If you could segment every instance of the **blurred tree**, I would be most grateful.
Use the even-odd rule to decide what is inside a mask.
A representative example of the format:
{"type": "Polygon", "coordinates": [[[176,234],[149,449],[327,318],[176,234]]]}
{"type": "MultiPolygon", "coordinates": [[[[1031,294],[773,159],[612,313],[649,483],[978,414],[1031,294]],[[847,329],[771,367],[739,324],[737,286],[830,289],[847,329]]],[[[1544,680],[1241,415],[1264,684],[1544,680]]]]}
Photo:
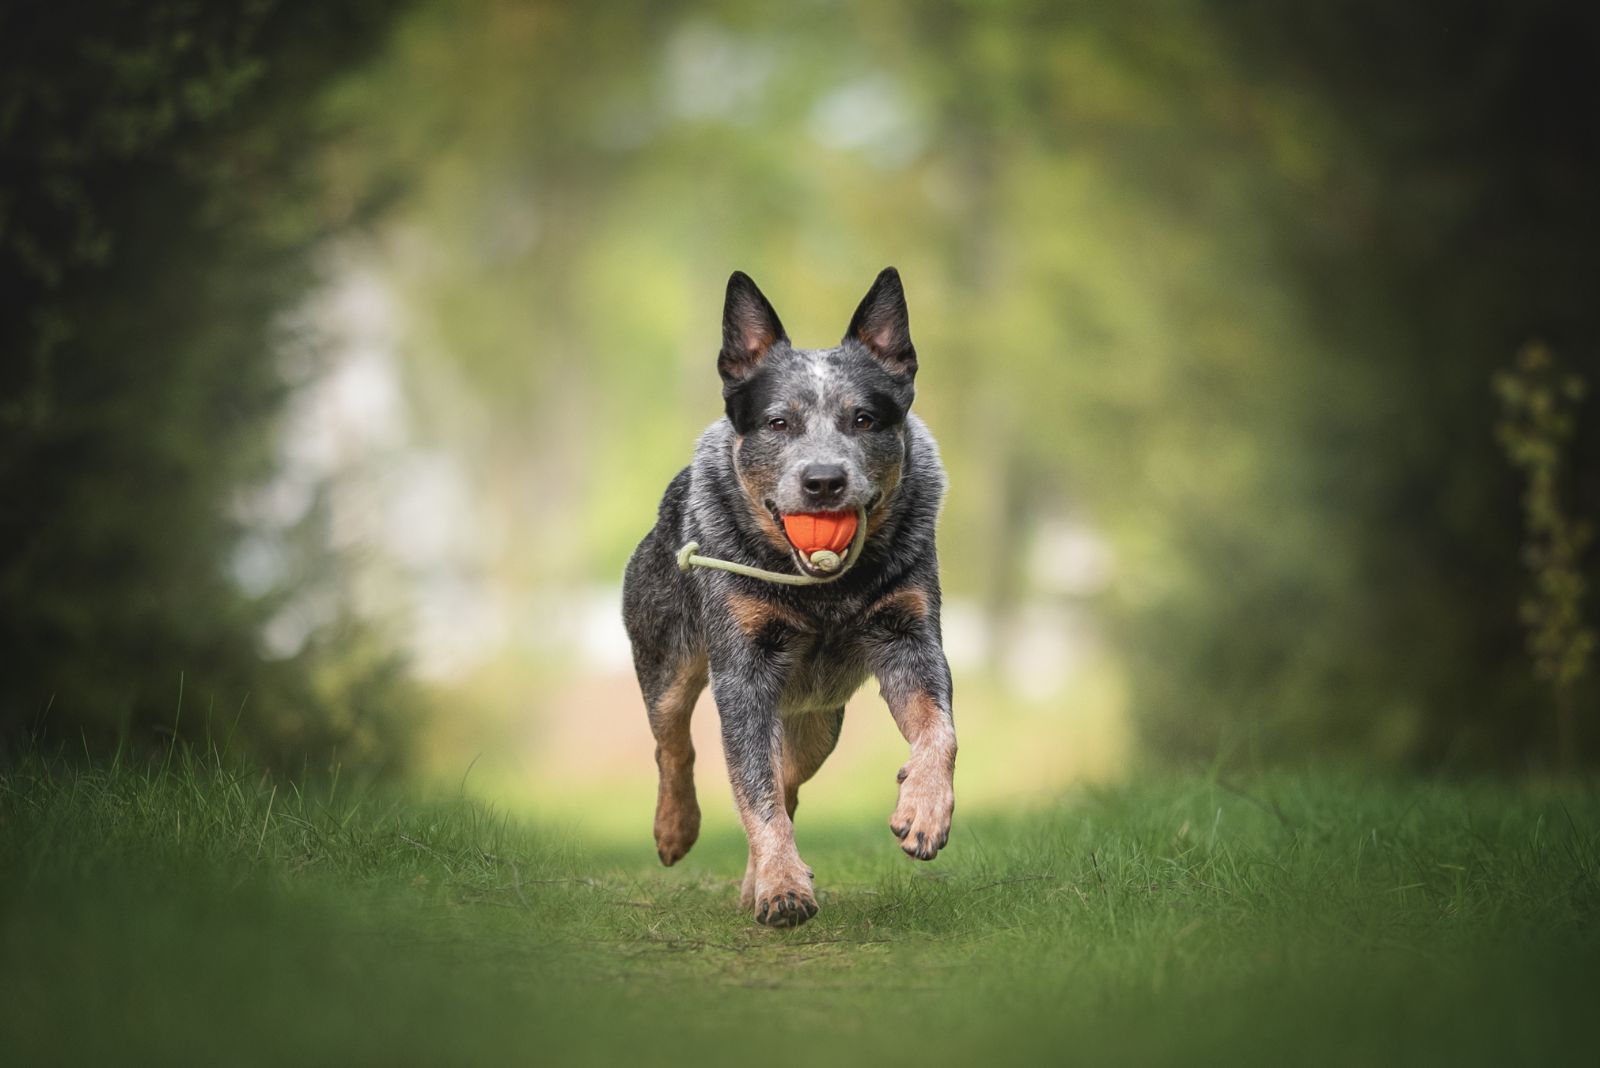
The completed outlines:
{"type": "Polygon", "coordinates": [[[185,691],[180,729],[199,735],[214,708],[218,736],[237,720],[237,740],[276,760],[322,758],[338,746],[347,762],[400,756],[398,665],[359,634],[327,635],[297,663],[266,663],[257,650],[259,627],[273,600],[248,601],[224,571],[234,541],[233,495],[271,466],[275,414],[287,392],[271,342],[280,317],[312,281],[307,248],[348,221],[353,205],[329,201],[315,169],[318,149],[337,131],[317,127],[311,105],[325,82],[376,44],[397,5],[112,0],[92,5],[13,4],[0,11],[0,509],[0,740],[35,734],[98,747],[124,736],[137,743],[177,721],[181,678],[185,691]],[[347,658],[340,683],[309,669],[327,658],[347,658]]]}
{"type": "MultiPolygon", "coordinates": [[[[1600,176],[1600,117],[1577,102],[1600,96],[1600,76],[1590,59],[1600,45],[1600,9],[1557,1],[1392,6],[1365,0],[1341,0],[1292,9],[1266,2],[1210,6],[1231,43],[1229,66],[1320,115],[1286,195],[1261,204],[1323,357],[1306,378],[1323,403],[1307,408],[1298,441],[1313,514],[1354,553],[1342,595],[1318,597],[1307,616],[1343,616],[1345,622],[1315,658],[1302,690],[1336,694],[1339,706],[1319,718],[1335,733],[1310,736],[1327,741],[1392,739],[1396,759],[1518,764],[1552,745],[1539,720],[1525,713],[1538,697],[1522,661],[1514,609],[1520,598],[1518,495],[1494,448],[1495,405],[1482,385],[1523,337],[1544,336],[1590,378],[1600,361],[1600,307],[1592,298],[1599,277],[1587,252],[1600,237],[1600,211],[1591,192],[1600,176]]],[[[1600,509],[1600,437],[1585,429],[1571,444],[1578,515],[1600,509]]],[[[1280,647],[1299,640],[1290,616],[1261,613],[1278,624],[1280,647]]],[[[1589,707],[1600,701],[1591,679],[1574,698],[1589,707]]],[[[1281,734],[1279,752],[1305,744],[1305,735],[1281,734]]],[[[1215,651],[1232,640],[1215,627],[1205,642],[1215,651]]],[[[1166,702],[1172,718],[1185,715],[1182,699],[1166,702]]],[[[1578,742],[1592,760],[1597,737],[1578,742]]]]}
{"type": "Polygon", "coordinates": [[[1537,678],[1549,686],[1554,696],[1559,763],[1570,770],[1576,758],[1576,700],[1596,644],[1596,632],[1584,619],[1587,583],[1581,566],[1593,536],[1593,525],[1571,515],[1566,500],[1570,443],[1576,430],[1576,410],[1587,390],[1583,378],[1566,371],[1547,347],[1535,341],[1522,347],[1511,369],[1496,374],[1493,385],[1502,405],[1502,418],[1496,429],[1498,438],[1512,465],[1523,472],[1528,482],[1523,498],[1524,530],[1523,559],[1535,583],[1520,607],[1537,678]]]}
{"type": "MultiPolygon", "coordinates": [[[[1393,762],[1517,762],[1543,744],[1524,709],[1536,696],[1517,649],[1516,493],[1495,453],[1483,381],[1510,343],[1538,328],[1587,366],[1596,358],[1592,271],[1579,253],[1595,230],[1596,124],[1572,104],[1592,96],[1596,15],[1567,3],[1390,6],[1358,0],[1295,7],[1175,0],[1100,8],[1027,3],[773,7],[729,3],[487,4],[467,20],[449,3],[423,7],[372,77],[339,99],[367,140],[356,156],[371,181],[413,177],[391,220],[386,267],[416,317],[416,381],[463,383],[482,405],[432,405],[435,439],[461,454],[499,529],[527,530],[484,565],[489,581],[562,584],[574,573],[612,579],[694,429],[717,415],[709,361],[717,287],[733,265],[755,273],[800,341],[829,342],[839,326],[811,316],[852,305],[861,280],[889,261],[905,271],[924,360],[922,408],[938,430],[954,480],[943,553],[950,589],[981,597],[999,620],[1036,592],[1022,549],[1047,513],[1069,509],[1112,540],[1120,568],[1104,600],[1150,750],[1180,759],[1349,752],[1393,762]]],[[[1594,439],[1574,443],[1577,470],[1595,470],[1594,439]]],[[[1587,508],[1600,480],[1579,479],[1587,508]]]]}
{"type": "MultiPolygon", "coordinates": [[[[942,536],[948,586],[1005,620],[1039,599],[1086,596],[1108,625],[1149,750],[1171,759],[1347,753],[1393,762],[1517,764],[1549,742],[1525,710],[1539,696],[1520,656],[1517,486],[1496,454],[1486,379],[1520,340],[1543,335],[1594,381],[1600,315],[1590,250],[1600,236],[1600,118],[1576,104],[1594,98],[1600,13],[1575,3],[1393,5],[1357,0],[1298,5],[1162,0],[1117,5],[689,2],[436,2],[409,11],[373,62],[330,76],[377,38],[387,7],[108,5],[93,35],[57,12],[6,16],[0,237],[7,302],[0,545],[8,646],[27,667],[5,681],[8,719],[30,716],[77,671],[72,708],[158,709],[176,674],[255,678],[250,636],[275,603],[242,600],[215,567],[233,532],[219,501],[269,466],[266,431],[283,389],[260,344],[274,315],[305,291],[309,244],[361,222],[365,262],[406,308],[404,360],[421,442],[448,460],[486,531],[447,585],[523,592],[613,580],[694,431],[719,415],[713,366],[719,287],[734,266],[756,275],[801,343],[833,342],[866,281],[888,261],[905,272],[923,365],[919,406],[939,434],[955,484],[942,536]],[[1117,561],[1108,593],[1041,591],[1026,548],[1061,513],[1106,537],[1117,561]]],[[[1571,441],[1577,514],[1600,512],[1600,441],[1590,420],[1571,441]]],[[[291,662],[273,669],[287,693],[314,677],[348,679],[291,662]]],[[[335,723],[327,696],[299,701],[309,724],[335,723]]],[[[1593,705],[1592,677],[1571,698],[1593,705]]]]}

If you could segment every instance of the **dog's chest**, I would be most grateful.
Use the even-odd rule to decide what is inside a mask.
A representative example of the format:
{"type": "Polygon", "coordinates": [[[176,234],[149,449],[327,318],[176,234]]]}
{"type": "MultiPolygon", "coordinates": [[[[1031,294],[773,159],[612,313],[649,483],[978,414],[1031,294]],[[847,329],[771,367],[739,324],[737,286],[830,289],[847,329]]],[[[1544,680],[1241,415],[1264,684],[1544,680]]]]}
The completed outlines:
{"type": "Polygon", "coordinates": [[[859,643],[815,633],[792,648],[793,661],[778,708],[783,715],[837,710],[859,689],[869,674],[859,643]]]}

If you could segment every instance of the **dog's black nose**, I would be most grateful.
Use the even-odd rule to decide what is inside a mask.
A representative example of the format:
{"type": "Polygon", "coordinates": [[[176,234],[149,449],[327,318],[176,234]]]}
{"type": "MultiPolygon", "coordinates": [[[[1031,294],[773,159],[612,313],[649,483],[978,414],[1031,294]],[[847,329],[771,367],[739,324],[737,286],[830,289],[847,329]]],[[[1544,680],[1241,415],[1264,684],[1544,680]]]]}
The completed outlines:
{"type": "Polygon", "coordinates": [[[812,464],[805,467],[801,474],[802,487],[806,496],[811,502],[819,504],[835,504],[842,496],[847,486],[847,476],[844,468],[837,464],[812,464]]]}

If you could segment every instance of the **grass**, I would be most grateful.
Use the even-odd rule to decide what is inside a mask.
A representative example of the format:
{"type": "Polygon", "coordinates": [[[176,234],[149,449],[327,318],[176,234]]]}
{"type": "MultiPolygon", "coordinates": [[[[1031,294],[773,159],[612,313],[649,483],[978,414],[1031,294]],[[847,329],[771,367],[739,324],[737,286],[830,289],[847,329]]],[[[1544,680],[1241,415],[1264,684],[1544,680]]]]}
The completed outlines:
{"type": "Polygon", "coordinates": [[[478,802],[317,792],[178,754],[162,767],[76,770],[30,759],[0,776],[0,1041],[7,1062],[444,1063],[722,1063],[935,1062],[1215,1063],[1588,1062],[1600,1034],[1592,1011],[1600,962],[1600,795],[1594,788],[1380,782],[1325,772],[1225,784],[1197,778],[1076,793],[1033,811],[959,816],[949,852],[930,866],[899,857],[879,815],[820,828],[801,821],[801,849],[818,874],[823,914],[795,932],[759,929],[734,909],[743,842],[716,834],[671,872],[654,867],[645,812],[638,841],[612,845],[518,822],[478,802]]]}

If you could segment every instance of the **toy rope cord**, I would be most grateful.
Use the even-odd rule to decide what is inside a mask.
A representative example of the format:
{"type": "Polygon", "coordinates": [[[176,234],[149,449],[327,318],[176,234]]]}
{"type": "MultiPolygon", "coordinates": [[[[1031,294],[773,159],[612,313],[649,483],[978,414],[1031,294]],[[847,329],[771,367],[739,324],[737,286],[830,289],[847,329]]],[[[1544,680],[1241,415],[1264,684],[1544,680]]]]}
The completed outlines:
{"type": "Polygon", "coordinates": [[[830,574],[819,576],[780,573],[734,562],[699,555],[699,542],[689,541],[677,552],[677,561],[680,571],[687,572],[692,567],[717,569],[772,583],[796,586],[809,586],[829,583],[843,576],[859,558],[866,538],[867,524],[865,508],[857,504],[858,522],[853,540],[842,556],[827,549],[820,549],[812,553],[809,558],[811,565],[830,574]]]}

